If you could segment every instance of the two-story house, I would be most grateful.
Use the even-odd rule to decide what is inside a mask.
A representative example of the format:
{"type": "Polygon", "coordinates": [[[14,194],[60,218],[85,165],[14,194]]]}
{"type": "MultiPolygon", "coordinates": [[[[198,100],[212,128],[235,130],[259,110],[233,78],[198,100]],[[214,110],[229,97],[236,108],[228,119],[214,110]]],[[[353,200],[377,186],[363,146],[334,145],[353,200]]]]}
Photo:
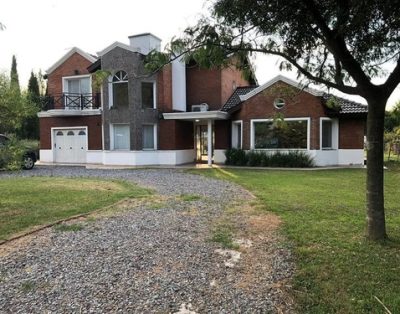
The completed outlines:
{"type": "Polygon", "coordinates": [[[334,98],[338,108],[333,109],[326,105],[332,99],[330,95],[302,87],[292,80],[279,76],[263,85],[257,87],[254,79],[246,80],[240,71],[233,67],[221,69],[200,69],[197,65],[176,60],[155,74],[149,76],[144,69],[144,58],[153,49],[160,49],[161,40],[152,34],[147,33],[129,37],[130,45],[115,42],[93,56],[77,48],[71,50],[47,70],[48,94],[46,110],[40,112],[40,158],[42,162],[67,163],[94,163],[108,165],[176,165],[195,162],[224,163],[224,151],[231,147],[273,151],[304,150],[314,157],[317,165],[363,164],[363,149],[364,127],[367,110],[365,106],[340,98],[334,98]],[[283,116],[293,135],[289,141],[272,128],[272,121],[277,114],[283,116]],[[95,75],[100,73],[108,75],[101,84],[95,84],[95,75]]]}

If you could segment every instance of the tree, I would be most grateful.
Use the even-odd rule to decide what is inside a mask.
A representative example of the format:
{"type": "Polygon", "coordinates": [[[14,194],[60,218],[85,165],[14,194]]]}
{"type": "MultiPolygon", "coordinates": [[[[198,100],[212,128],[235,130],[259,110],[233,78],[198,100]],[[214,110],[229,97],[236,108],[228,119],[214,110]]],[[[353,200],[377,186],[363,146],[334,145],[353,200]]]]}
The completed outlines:
{"type": "Polygon", "coordinates": [[[28,82],[28,88],[27,95],[28,105],[31,107],[29,111],[31,114],[26,116],[23,118],[20,126],[17,131],[18,137],[23,138],[35,139],[39,139],[39,118],[37,117],[37,113],[40,109],[40,96],[41,96],[40,92],[39,81],[36,75],[31,70],[31,75],[28,82]]]}
{"type": "Polygon", "coordinates": [[[13,55],[12,59],[12,63],[10,75],[11,81],[11,86],[10,84],[11,89],[15,89],[18,92],[20,92],[19,78],[17,70],[17,63],[15,55],[13,55]]]}
{"type": "MultiPolygon", "coordinates": [[[[182,38],[172,40],[165,54],[153,52],[149,57],[148,69],[154,69],[162,63],[186,54],[186,58],[193,58],[199,65],[209,67],[226,65],[226,56],[235,54],[243,61],[249,53],[257,52],[279,56],[283,59],[280,65],[282,69],[296,69],[301,77],[309,82],[321,84],[348,94],[362,96],[368,102],[367,135],[367,238],[378,241],[387,237],[384,211],[383,158],[384,146],[383,142],[385,108],[387,100],[400,81],[400,7],[397,1],[383,0],[344,1],[286,0],[215,0],[212,4],[210,16],[201,18],[196,26],[186,29],[182,38]],[[374,84],[372,78],[376,76],[384,77],[385,81],[381,84],[374,84]],[[391,71],[386,70],[389,65],[391,71]]],[[[246,62],[240,62],[238,66],[246,68],[246,62]]]]}
{"type": "Polygon", "coordinates": [[[10,87],[11,85],[10,78],[5,75],[0,73],[0,133],[5,133],[9,134],[14,132],[21,127],[22,122],[25,117],[32,115],[32,106],[29,105],[29,101],[24,93],[21,93],[15,89],[10,87]]]}
{"type": "Polygon", "coordinates": [[[392,110],[386,112],[385,117],[385,131],[388,132],[392,132],[396,127],[400,127],[400,101],[396,103],[396,104],[392,110]]]}

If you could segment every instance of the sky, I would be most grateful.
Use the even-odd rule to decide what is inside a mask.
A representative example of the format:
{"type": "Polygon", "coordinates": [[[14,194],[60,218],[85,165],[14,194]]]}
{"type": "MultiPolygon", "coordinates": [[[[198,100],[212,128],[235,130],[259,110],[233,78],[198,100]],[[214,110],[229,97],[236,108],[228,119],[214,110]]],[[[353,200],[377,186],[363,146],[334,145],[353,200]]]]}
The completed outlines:
{"type": "MultiPolygon", "coordinates": [[[[6,29],[0,32],[0,70],[9,73],[11,65],[12,55],[16,55],[20,82],[21,86],[26,87],[31,71],[40,71],[44,72],[73,47],[76,46],[89,53],[95,54],[114,42],[118,41],[128,44],[128,36],[146,32],[150,32],[162,39],[163,46],[174,36],[179,36],[186,27],[194,24],[202,14],[207,12],[208,0],[116,0],[112,1],[96,0],[1,0],[0,5],[0,22],[5,25],[6,29]]],[[[257,55],[254,62],[257,78],[260,85],[280,74],[277,57],[257,55]]],[[[389,107],[400,99],[400,87],[398,87],[387,103],[389,107]]],[[[296,80],[296,72],[282,72],[284,75],[296,80]]],[[[361,97],[351,97],[347,97],[365,103],[361,97]]]]}

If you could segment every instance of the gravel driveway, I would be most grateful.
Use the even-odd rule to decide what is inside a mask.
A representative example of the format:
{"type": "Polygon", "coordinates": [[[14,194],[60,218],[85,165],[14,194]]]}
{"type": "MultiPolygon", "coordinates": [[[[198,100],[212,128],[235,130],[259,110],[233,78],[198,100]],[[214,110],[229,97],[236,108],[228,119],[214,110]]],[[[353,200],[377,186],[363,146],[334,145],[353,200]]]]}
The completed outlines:
{"type": "Polygon", "coordinates": [[[90,170],[80,167],[38,167],[33,170],[16,173],[0,172],[0,180],[12,176],[74,176],[113,178],[119,178],[153,188],[167,200],[155,209],[142,205],[114,216],[83,222],[84,229],[73,232],[58,232],[51,228],[39,232],[23,247],[0,257],[0,313],[7,313],[214,313],[287,313],[293,311],[292,303],[284,288],[294,271],[290,253],[282,244],[282,239],[269,222],[275,220],[261,220],[240,215],[235,218],[241,229],[241,245],[238,251],[222,250],[220,245],[209,240],[213,224],[225,214],[224,209],[239,201],[244,205],[249,202],[249,194],[234,184],[185,173],[179,170],[158,169],[154,170],[90,170]],[[202,198],[186,201],[173,195],[196,194],[202,198]],[[258,232],[250,233],[244,229],[251,225],[258,225],[258,232]]]}

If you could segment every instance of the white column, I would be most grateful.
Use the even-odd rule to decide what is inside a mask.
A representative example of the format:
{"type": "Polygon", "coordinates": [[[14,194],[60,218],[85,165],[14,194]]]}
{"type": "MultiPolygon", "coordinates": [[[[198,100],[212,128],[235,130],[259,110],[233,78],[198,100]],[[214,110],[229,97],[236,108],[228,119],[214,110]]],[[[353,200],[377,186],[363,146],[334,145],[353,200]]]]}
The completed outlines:
{"type": "Polygon", "coordinates": [[[212,119],[208,120],[207,138],[207,140],[208,148],[207,146],[208,155],[208,165],[211,166],[212,164],[212,129],[212,119]]]}

